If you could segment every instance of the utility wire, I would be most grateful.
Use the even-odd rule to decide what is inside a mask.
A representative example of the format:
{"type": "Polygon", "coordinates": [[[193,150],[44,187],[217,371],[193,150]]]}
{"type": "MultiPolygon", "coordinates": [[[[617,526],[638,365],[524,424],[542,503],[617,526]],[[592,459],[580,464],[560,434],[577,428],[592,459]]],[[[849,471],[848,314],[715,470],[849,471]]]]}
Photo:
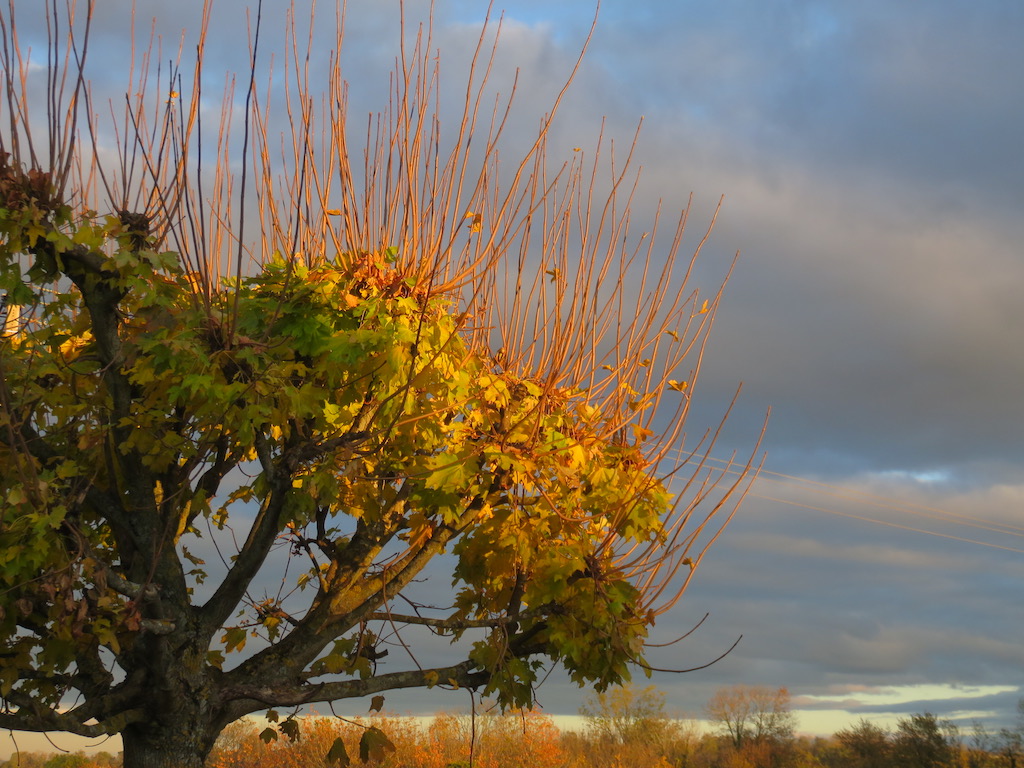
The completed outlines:
{"type": "Polygon", "coordinates": [[[802,508],[814,511],[818,511],[867,522],[908,531],[974,544],[985,546],[1007,551],[1024,554],[1024,549],[1017,548],[940,532],[923,528],[915,527],[841,511],[836,509],[797,502],[792,500],[763,495],[751,489],[747,495],[765,500],[802,508]]]}
{"type": "MultiPolygon", "coordinates": [[[[840,510],[825,502],[815,504],[763,493],[756,487],[763,482],[811,493],[831,499],[852,502],[951,524],[1012,537],[1024,537],[1024,527],[984,520],[949,512],[937,507],[902,500],[892,497],[792,475],[761,469],[747,496],[786,505],[830,514],[907,531],[1024,554],[1024,549],[938,531],[923,527],[917,527],[840,510]]],[[[734,462],[709,456],[689,456],[689,458],[699,458],[711,463],[724,465],[715,470],[730,474],[740,474],[739,470],[733,469],[734,462]]]]}

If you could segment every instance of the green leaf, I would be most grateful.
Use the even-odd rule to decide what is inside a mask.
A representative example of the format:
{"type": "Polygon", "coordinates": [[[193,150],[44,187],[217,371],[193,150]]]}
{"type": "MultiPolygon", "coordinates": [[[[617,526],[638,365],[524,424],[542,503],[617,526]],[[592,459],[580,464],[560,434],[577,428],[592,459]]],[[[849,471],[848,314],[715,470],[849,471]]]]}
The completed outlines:
{"type": "Polygon", "coordinates": [[[300,725],[298,720],[293,716],[283,721],[279,727],[280,731],[286,735],[291,741],[297,741],[300,737],[300,725]]]}
{"type": "Polygon", "coordinates": [[[360,739],[359,746],[360,758],[362,762],[381,762],[388,753],[396,752],[396,747],[383,731],[376,727],[372,727],[364,731],[360,739]]]}
{"type": "Polygon", "coordinates": [[[338,737],[334,741],[326,756],[326,761],[331,764],[335,763],[339,764],[339,768],[347,768],[351,765],[351,760],[349,756],[344,742],[342,738],[338,737]]]}
{"type": "Polygon", "coordinates": [[[239,651],[243,649],[246,643],[247,638],[247,634],[246,630],[240,627],[231,627],[225,629],[222,641],[225,645],[226,652],[239,651]]]}

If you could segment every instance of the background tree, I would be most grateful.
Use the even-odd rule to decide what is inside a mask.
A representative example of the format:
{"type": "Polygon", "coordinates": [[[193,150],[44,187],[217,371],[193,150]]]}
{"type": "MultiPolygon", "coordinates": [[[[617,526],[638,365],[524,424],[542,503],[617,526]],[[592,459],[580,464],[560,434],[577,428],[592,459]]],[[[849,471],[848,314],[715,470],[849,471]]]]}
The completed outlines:
{"type": "Polygon", "coordinates": [[[891,744],[889,731],[863,718],[854,726],[839,731],[834,735],[844,749],[844,763],[852,768],[884,768],[891,764],[891,744]]]}
{"type": "Polygon", "coordinates": [[[1009,768],[1016,768],[1024,763],[1024,697],[1017,702],[1017,719],[1015,724],[1007,728],[1000,729],[998,737],[998,750],[1006,759],[1009,768]]]}
{"type": "Polygon", "coordinates": [[[961,748],[962,752],[960,764],[965,765],[969,768],[992,768],[1007,765],[1004,756],[1000,754],[1000,743],[999,734],[991,732],[982,721],[976,720],[972,722],[970,735],[967,740],[967,744],[961,748]]]}
{"type": "Polygon", "coordinates": [[[695,750],[697,738],[693,724],[667,712],[665,693],[652,685],[643,688],[629,684],[614,687],[602,692],[592,692],[586,699],[579,712],[585,719],[585,730],[588,742],[588,763],[593,766],[614,765],[653,765],[661,758],[674,765],[686,761],[695,750]]]}
{"type": "Polygon", "coordinates": [[[443,714],[434,717],[424,736],[425,746],[418,763],[426,768],[447,768],[451,766],[478,766],[482,768],[563,768],[567,763],[567,757],[561,745],[561,734],[550,717],[536,711],[499,713],[491,711],[476,716],[443,714]]]}
{"type": "Polygon", "coordinates": [[[616,744],[647,740],[657,740],[658,734],[671,730],[674,722],[665,712],[665,693],[652,685],[641,688],[634,685],[624,685],[614,687],[602,692],[592,692],[586,699],[579,711],[586,721],[586,729],[592,738],[600,742],[616,744]]]}
{"type": "Polygon", "coordinates": [[[737,749],[741,748],[749,741],[787,740],[792,738],[795,726],[795,717],[790,710],[790,695],[785,687],[774,689],[763,686],[735,685],[719,689],[706,706],[706,714],[711,721],[718,723],[737,749]]]}
{"type": "Polygon", "coordinates": [[[936,768],[953,765],[956,757],[956,751],[947,726],[949,721],[941,722],[936,715],[927,712],[900,719],[897,724],[897,729],[893,737],[892,752],[896,762],[900,765],[910,768],[936,768]]]}
{"type": "MultiPolygon", "coordinates": [[[[683,444],[684,424],[720,291],[703,296],[685,286],[692,261],[677,260],[687,216],[681,215],[669,248],[655,252],[650,234],[630,232],[633,178],[597,151],[549,168],[546,143],[556,103],[519,159],[499,158],[510,102],[481,115],[491,55],[485,28],[469,71],[464,102],[442,108],[430,25],[402,37],[389,100],[352,158],[340,54],[315,73],[326,93],[313,92],[298,19],[288,19],[283,84],[262,100],[255,85],[262,19],[254,15],[248,90],[224,105],[215,154],[204,145],[203,62],[208,29],[198,31],[195,63],[152,72],[150,54],[131,59],[124,102],[94,105],[86,73],[91,2],[65,18],[50,5],[48,67],[35,71],[18,38],[12,5],[0,15],[7,124],[0,133],[0,284],[7,313],[0,348],[0,728],[123,735],[125,766],[199,768],[224,725],[261,709],[281,734],[295,735],[299,706],[411,687],[475,687],[507,706],[528,706],[542,665],[556,662],[599,690],[627,679],[656,617],[674,604],[743,495],[750,462],[715,473],[703,465],[717,432],[683,444]],[[427,604],[410,587],[442,551],[455,556],[453,605],[427,604]],[[411,658],[416,629],[451,639],[454,660],[431,667],[411,658]],[[124,109],[116,130],[102,129],[97,115],[124,109]],[[243,139],[232,143],[228,129],[241,122],[243,139]]],[[[372,754],[386,738],[368,727],[359,749],[372,754]]]]}
{"type": "Polygon", "coordinates": [[[29,752],[17,752],[7,761],[0,762],[0,767],[5,768],[115,768],[121,765],[120,759],[105,751],[87,755],[81,752],[71,753],[64,752],[48,755],[29,752]]]}

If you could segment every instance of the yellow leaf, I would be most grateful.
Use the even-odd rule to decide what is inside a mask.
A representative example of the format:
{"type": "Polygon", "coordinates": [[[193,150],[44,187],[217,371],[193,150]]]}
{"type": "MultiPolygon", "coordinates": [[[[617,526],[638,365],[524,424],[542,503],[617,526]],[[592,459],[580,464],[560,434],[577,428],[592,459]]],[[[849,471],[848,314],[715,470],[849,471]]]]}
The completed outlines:
{"type": "Polygon", "coordinates": [[[337,216],[342,214],[342,211],[339,209],[325,209],[325,213],[328,215],[337,216]]]}
{"type": "Polygon", "coordinates": [[[585,465],[587,458],[587,452],[582,446],[577,443],[568,449],[568,463],[571,469],[579,469],[585,465]]]}
{"type": "Polygon", "coordinates": [[[645,440],[653,434],[652,431],[638,424],[632,424],[631,427],[636,442],[641,442],[645,440]]]}
{"type": "Polygon", "coordinates": [[[20,305],[10,304],[7,308],[6,316],[3,323],[3,327],[2,336],[13,336],[18,330],[18,323],[20,315],[20,305]]]}
{"type": "Polygon", "coordinates": [[[689,386],[687,381],[679,382],[675,380],[668,380],[667,384],[669,388],[679,392],[684,392],[689,386]]]}

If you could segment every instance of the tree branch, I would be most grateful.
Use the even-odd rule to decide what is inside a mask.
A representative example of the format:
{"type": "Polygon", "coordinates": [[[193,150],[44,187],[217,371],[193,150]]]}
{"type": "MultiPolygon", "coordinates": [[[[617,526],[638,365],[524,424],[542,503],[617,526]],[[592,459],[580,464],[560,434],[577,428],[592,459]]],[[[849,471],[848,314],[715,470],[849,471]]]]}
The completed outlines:
{"type": "Polygon", "coordinates": [[[42,707],[31,696],[23,695],[16,691],[11,691],[4,698],[4,703],[18,707],[17,712],[0,712],[0,728],[36,732],[63,731],[83,736],[94,737],[118,734],[129,723],[146,721],[147,715],[143,710],[135,708],[122,710],[108,716],[98,715],[104,701],[111,703],[129,697],[113,693],[64,712],[42,707]],[[99,722],[87,722],[95,719],[99,722]]]}
{"type": "Polygon", "coordinates": [[[139,584],[129,581],[110,568],[105,568],[103,572],[108,585],[117,593],[136,601],[146,601],[158,599],[160,589],[153,583],[139,584]]]}
{"type": "MultiPolygon", "coordinates": [[[[46,439],[42,437],[27,419],[15,417],[11,420],[19,422],[17,437],[8,438],[6,432],[0,432],[0,442],[15,450],[22,447],[11,444],[10,440],[20,438],[25,449],[43,465],[49,465],[63,458],[62,453],[54,449],[46,439]]],[[[94,483],[90,483],[84,490],[80,500],[115,527],[122,527],[126,522],[123,508],[115,497],[98,488],[94,483]]]]}
{"type": "Polygon", "coordinates": [[[248,535],[231,568],[213,595],[198,611],[199,631],[204,637],[211,637],[229,617],[242,598],[251,581],[265,560],[278,534],[286,496],[291,486],[290,473],[275,464],[266,437],[258,433],[255,438],[255,446],[259,460],[271,486],[271,490],[254,521],[248,535]]]}
{"type": "Polygon", "coordinates": [[[453,630],[477,628],[493,628],[511,625],[524,617],[502,616],[481,620],[477,620],[458,618],[433,618],[416,615],[400,614],[389,612],[375,612],[366,616],[366,620],[376,620],[404,624],[416,624],[444,630],[453,630]]]}
{"type": "Polygon", "coordinates": [[[431,669],[413,670],[377,675],[364,679],[288,686],[248,684],[230,685],[224,687],[221,692],[221,699],[229,704],[225,709],[235,719],[265,706],[284,707],[372,695],[383,691],[439,685],[452,685],[465,688],[475,688],[486,684],[492,675],[489,671],[478,669],[475,663],[468,660],[455,665],[431,669]]]}
{"type": "MultiPolygon", "coordinates": [[[[505,473],[497,473],[492,481],[488,494],[479,494],[468,501],[457,526],[442,526],[434,530],[433,535],[418,546],[412,548],[397,562],[383,569],[381,573],[362,577],[362,583],[344,586],[335,582],[330,585],[331,598],[314,605],[308,614],[279,642],[248,659],[228,674],[240,684],[246,680],[278,680],[284,683],[297,678],[300,672],[315,660],[328,643],[365,621],[390,599],[398,595],[447,544],[469,526],[483,507],[487,495],[501,488],[505,473]]],[[[366,571],[357,569],[356,577],[366,571]]],[[[346,556],[343,549],[339,556],[346,556]]]]}

